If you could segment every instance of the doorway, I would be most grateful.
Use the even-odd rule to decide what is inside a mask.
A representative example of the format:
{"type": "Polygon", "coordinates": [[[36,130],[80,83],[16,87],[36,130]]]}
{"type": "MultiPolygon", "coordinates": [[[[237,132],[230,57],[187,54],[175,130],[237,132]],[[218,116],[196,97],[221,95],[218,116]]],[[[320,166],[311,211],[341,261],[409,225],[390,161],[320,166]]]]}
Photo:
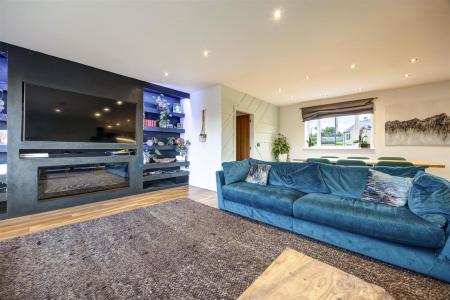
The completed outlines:
{"type": "Polygon", "coordinates": [[[251,149],[252,139],[252,115],[244,112],[236,111],[236,160],[242,160],[246,159],[250,157],[252,148],[251,149]]]}

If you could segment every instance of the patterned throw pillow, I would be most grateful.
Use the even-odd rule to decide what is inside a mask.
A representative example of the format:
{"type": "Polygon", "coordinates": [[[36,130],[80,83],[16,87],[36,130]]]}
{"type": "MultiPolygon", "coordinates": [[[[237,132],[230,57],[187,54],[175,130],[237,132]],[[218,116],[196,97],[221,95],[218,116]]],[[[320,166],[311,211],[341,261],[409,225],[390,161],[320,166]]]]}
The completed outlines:
{"type": "Polygon", "coordinates": [[[247,176],[245,181],[251,183],[262,185],[267,185],[268,177],[271,166],[266,164],[257,164],[255,165],[251,165],[247,176]]]}
{"type": "Polygon", "coordinates": [[[392,206],[398,207],[406,205],[408,198],[408,193],[412,186],[412,179],[403,177],[392,176],[375,170],[369,170],[369,176],[362,197],[363,200],[377,203],[381,203],[392,206]]]}

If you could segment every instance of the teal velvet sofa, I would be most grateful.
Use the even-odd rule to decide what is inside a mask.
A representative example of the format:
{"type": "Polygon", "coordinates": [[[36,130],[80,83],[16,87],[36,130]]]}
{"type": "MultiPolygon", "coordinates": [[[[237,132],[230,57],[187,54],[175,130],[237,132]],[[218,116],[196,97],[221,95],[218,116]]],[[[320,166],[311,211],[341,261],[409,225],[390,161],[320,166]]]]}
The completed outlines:
{"type": "Polygon", "coordinates": [[[413,168],[403,169],[385,167],[377,169],[398,176],[414,177],[407,205],[403,207],[396,207],[360,200],[367,180],[369,168],[361,166],[336,166],[317,163],[282,163],[264,162],[272,165],[269,174],[268,185],[264,186],[245,182],[245,163],[256,164],[262,162],[251,159],[248,161],[242,161],[238,167],[230,170],[226,162],[223,166],[228,175],[226,179],[223,170],[216,172],[218,203],[220,209],[269,224],[289,231],[309,237],[395,265],[445,281],[450,283],[450,226],[448,225],[450,217],[450,183],[446,180],[413,168]]]}

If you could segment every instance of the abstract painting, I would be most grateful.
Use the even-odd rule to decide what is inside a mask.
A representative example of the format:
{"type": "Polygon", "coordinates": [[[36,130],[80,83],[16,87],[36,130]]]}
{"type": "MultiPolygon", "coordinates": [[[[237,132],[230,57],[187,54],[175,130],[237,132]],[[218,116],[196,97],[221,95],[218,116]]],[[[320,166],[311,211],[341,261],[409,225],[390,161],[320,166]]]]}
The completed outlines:
{"type": "Polygon", "coordinates": [[[447,100],[425,101],[414,103],[405,103],[386,106],[385,140],[386,146],[450,146],[450,99],[447,100]]]}

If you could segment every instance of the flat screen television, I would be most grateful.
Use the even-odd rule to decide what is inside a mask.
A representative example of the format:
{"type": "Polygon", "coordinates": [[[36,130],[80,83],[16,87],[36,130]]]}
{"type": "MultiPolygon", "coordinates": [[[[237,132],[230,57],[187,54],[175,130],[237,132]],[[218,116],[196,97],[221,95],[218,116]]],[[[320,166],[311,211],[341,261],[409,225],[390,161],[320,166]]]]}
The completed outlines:
{"type": "Polygon", "coordinates": [[[121,143],[136,144],[136,104],[117,99],[110,99],[36,85],[24,82],[22,140],[27,141],[83,142],[94,143],[121,143]]]}

